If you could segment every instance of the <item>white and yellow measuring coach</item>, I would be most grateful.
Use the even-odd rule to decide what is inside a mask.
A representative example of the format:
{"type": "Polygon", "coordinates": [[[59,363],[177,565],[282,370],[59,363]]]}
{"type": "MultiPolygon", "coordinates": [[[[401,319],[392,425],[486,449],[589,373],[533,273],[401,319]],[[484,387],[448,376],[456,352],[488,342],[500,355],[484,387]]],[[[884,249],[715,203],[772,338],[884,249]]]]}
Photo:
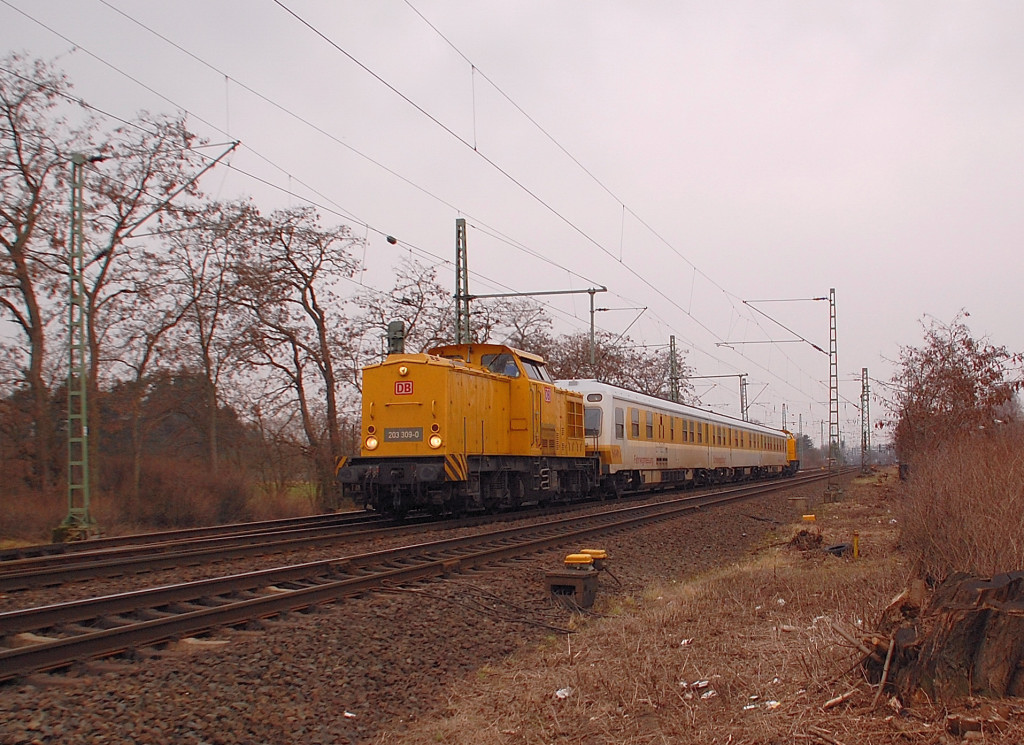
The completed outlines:
{"type": "Polygon", "coordinates": [[[711,484],[794,474],[798,468],[795,439],[790,433],[690,406],[630,391],[594,380],[559,380],[556,386],[583,395],[586,452],[599,456],[603,487],[615,493],[631,491],[661,483],[668,485],[711,484]]]}

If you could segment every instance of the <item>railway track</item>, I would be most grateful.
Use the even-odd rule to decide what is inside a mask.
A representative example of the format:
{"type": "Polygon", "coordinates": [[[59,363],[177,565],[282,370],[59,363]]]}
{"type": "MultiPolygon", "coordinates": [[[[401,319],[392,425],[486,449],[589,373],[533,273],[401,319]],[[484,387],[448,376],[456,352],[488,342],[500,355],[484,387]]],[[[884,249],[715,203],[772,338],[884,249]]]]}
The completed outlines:
{"type": "MultiPolygon", "coordinates": [[[[0,594],[94,579],[116,577],[199,565],[211,562],[282,553],[312,546],[322,546],[385,535],[396,536],[419,531],[426,522],[435,528],[465,528],[497,522],[566,513],[568,507],[561,505],[496,515],[480,515],[446,520],[424,517],[397,522],[375,513],[328,514],[309,517],[153,533],[36,547],[38,554],[0,562],[0,594]]],[[[593,503],[576,503],[570,508],[581,508],[593,503]]]]}
{"type": "MultiPolygon", "coordinates": [[[[104,545],[89,550],[81,549],[72,554],[54,553],[0,562],[0,594],[91,579],[122,576],[198,565],[210,562],[273,554],[314,546],[322,546],[381,536],[396,536],[418,532],[427,524],[436,529],[463,528],[503,521],[565,513],[565,505],[517,512],[442,520],[424,516],[397,522],[375,513],[339,516],[320,516],[315,520],[304,521],[296,519],[292,525],[276,526],[276,522],[255,524],[259,529],[245,530],[248,525],[224,526],[229,530],[222,531],[218,528],[196,529],[199,535],[191,536],[192,531],[176,531],[166,534],[146,534],[124,537],[141,539],[124,544],[104,545]],[[167,540],[154,542],[142,540],[155,535],[168,536],[167,540]]],[[[573,506],[579,508],[587,505],[580,503],[573,506]]]]}
{"type": "Polygon", "coordinates": [[[63,543],[39,544],[0,550],[0,568],[7,562],[53,556],[65,556],[69,554],[113,549],[131,546],[168,544],[206,538],[214,538],[245,534],[252,535],[290,529],[328,525],[344,525],[379,520],[380,516],[364,512],[350,513],[327,513],[309,516],[162,531],[99,538],[63,543]]]}
{"type": "MultiPolygon", "coordinates": [[[[333,515],[333,519],[322,519],[281,527],[263,524],[256,530],[237,529],[205,536],[178,537],[156,542],[143,541],[81,549],[70,554],[57,553],[0,562],[0,593],[50,586],[88,579],[110,577],[197,565],[214,560],[236,559],[256,555],[265,555],[292,550],[311,544],[324,544],[387,531],[394,528],[394,522],[370,512],[352,516],[333,515]]],[[[144,534],[138,538],[144,538],[155,534],[144,534]]]]}
{"type": "Polygon", "coordinates": [[[161,587],[54,605],[0,613],[0,640],[6,647],[0,651],[0,682],[36,671],[47,670],[221,627],[228,627],[360,594],[378,588],[437,577],[556,547],[572,548],[596,536],[632,529],[653,522],[671,519],[698,508],[739,501],[827,478],[822,473],[788,480],[742,486],[708,494],[692,495],[657,503],[615,508],[590,515],[565,517],[523,527],[502,529],[482,534],[161,587]]]}

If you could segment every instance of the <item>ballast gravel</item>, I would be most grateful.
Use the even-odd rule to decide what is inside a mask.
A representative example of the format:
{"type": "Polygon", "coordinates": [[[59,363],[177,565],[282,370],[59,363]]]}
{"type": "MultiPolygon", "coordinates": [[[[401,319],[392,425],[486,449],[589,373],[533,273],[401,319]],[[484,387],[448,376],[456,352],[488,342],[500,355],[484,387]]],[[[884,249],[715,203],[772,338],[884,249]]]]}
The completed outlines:
{"type": "MultiPolygon", "coordinates": [[[[249,628],[224,630],[198,640],[181,640],[162,649],[140,650],[131,658],[101,660],[60,674],[42,674],[0,686],[0,744],[75,743],[79,742],[178,744],[279,743],[329,744],[367,743],[383,731],[398,733],[416,727],[417,720],[443,710],[450,686],[472,686],[476,672],[525,646],[557,634],[571,623],[571,613],[546,595],[544,572],[560,567],[563,555],[584,546],[567,545],[564,550],[551,551],[445,579],[371,594],[261,622],[249,628]]],[[[601,577],[599,595],[629,598],[656,581],[678,580],[736,559],[784,532],[795,518],[790,497],[818,497],[821,484],[800,487],[742,504],[704,509],[681,518],[591,542],[609,552],[612,575],[601,577]]]]}

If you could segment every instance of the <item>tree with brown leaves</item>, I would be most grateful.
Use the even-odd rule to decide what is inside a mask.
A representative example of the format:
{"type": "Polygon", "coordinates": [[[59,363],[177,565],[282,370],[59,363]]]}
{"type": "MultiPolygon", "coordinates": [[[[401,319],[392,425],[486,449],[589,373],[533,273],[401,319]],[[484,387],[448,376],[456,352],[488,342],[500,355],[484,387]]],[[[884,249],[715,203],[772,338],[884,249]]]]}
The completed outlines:
{"type": "Polygon", "coordinates": [[[898,370],[890,382],[895,396],[891,406],[896,416],[894,440],[900,461],[909,463],[917,455],[957,436],[977,434],[1000,424],[1022,382],[1007,380],[1008,369],[1022,362],[1022,355],[991,344],[986,339],[975,339],[963,319],[969,314],[963,311],[948,325],[932,319],[924,327],[924,344],[919,347],[906,346],[901,349],[898,370]]]}

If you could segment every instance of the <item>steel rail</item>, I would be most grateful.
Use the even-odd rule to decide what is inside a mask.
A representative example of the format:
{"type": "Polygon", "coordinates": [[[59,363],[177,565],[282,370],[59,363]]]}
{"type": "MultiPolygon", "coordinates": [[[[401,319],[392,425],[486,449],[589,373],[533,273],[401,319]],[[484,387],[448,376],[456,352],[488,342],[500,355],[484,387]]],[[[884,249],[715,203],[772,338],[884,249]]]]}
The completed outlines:
{"type": "Polygon", "coordinates": [[[47,639],[41,635],[33,636],[28,645],[0,651],[0,681],[101,656],[116,654],[143,644],[153,644],[221,626],[229,626],[359,594],[390,584],[403,584],[445,575],[604,534],[618,532],[656,521],[667,520],[701,507],[743,500],[828,477],[820,474],[794,481],[771,482],[651,504],[619,508],[592,515],[558,519],[538,525],[506,529],[487,534],[437,541],[370,553],[230,576],[0,614],[0,633],[9,639],[28,630],[41,631],[100,618],[113,627],[93,630],[65,638],[47,639]],[[158,617],[120,623],[111,617],[144,610],[158,617]],[[230,593],[253,593],[260,588],[266,593],[238,600],[224,596],[230,593]],[[208,608],[189,605],[202,600],[212,603],[208,608]]]}
{"type": "Polygon", "coordinates": [[[344,525],[362,522],[380,521],[381,515],[361,511],[348,513],[328,513],[316,515],[191,528],[186,528],[116,536],[103,537],[65,543],[36,544],[0,550],[0,569],[8,562],[139,545],[149,545],[185,541],[193,539],[243,534],[256,534],[291,528],[310,527],[323,524],[344,525]]]}
{"type": "Polygon", "coordinates": [[[249,556],[273,554],[295,549],[311,543],[323,544],[395,531],[392,521],[379,517],[369,521],[286,529],[281,531],[237,534],[214,538],[192,539],[178,543],[149,545],[139,548],[130,547],[11,561],[0,566],[0,592],[10,592],[103,577],[109,577],[196,565],[212,560],[236,559],[249,556]],[[363,527],[380,522],[389,526],[380,528],[363,527]]]}

